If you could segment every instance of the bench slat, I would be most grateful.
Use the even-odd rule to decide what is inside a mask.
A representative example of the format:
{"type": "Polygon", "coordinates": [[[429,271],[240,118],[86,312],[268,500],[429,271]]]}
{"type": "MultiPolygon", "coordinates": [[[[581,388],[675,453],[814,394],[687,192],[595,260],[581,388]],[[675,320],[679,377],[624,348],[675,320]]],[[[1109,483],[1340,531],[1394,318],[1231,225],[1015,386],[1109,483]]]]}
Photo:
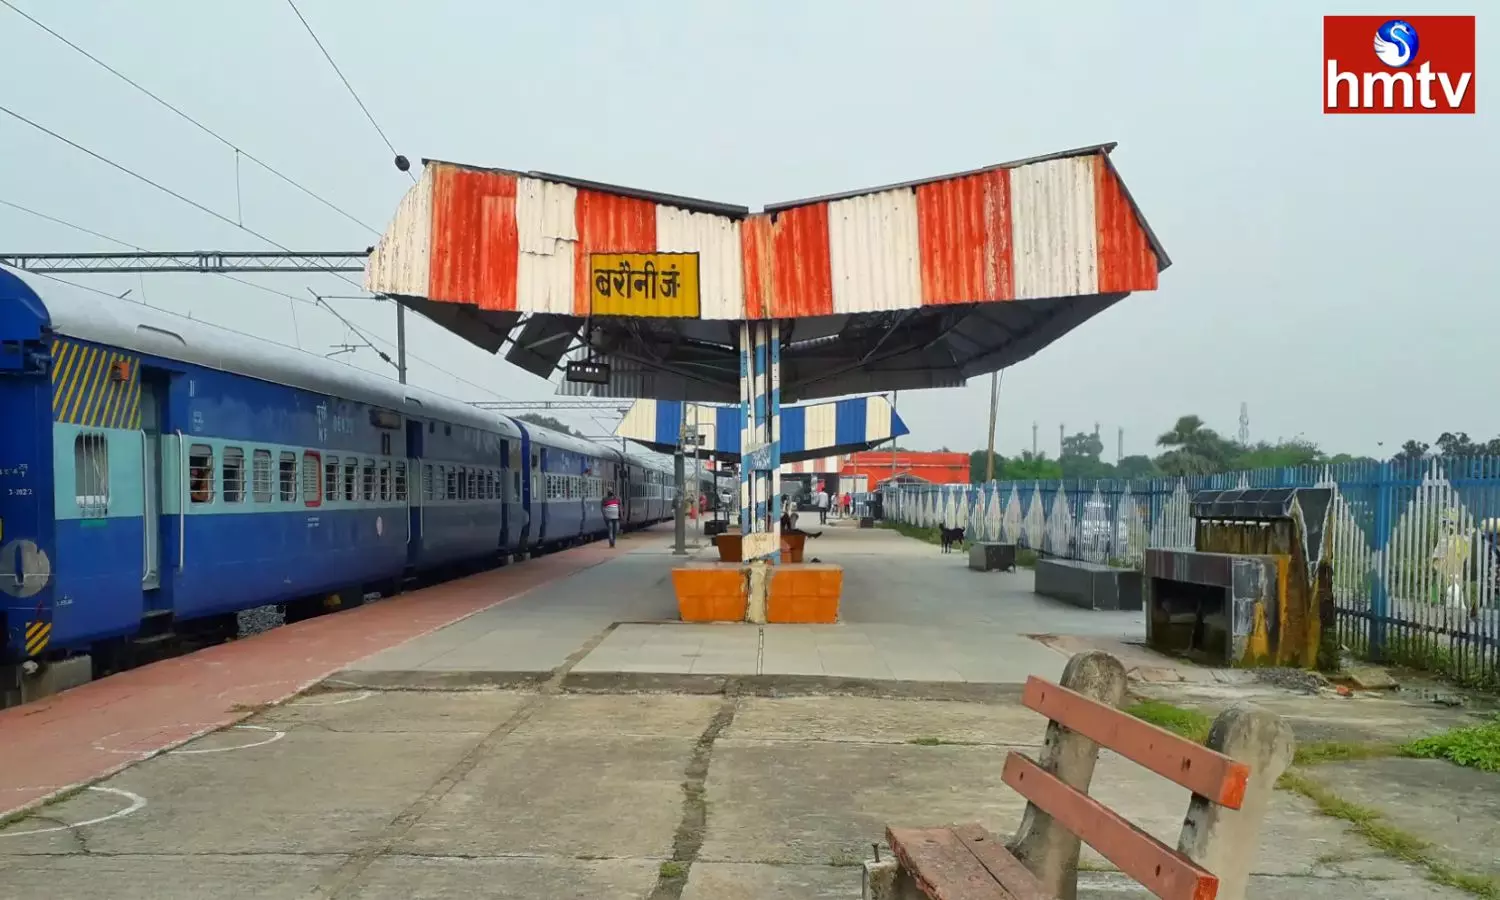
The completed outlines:
{"type": "Polygon", "coordinates": [[[1070,787],[1026,757],[1013,751],[1008,755],[1003,774],[1004,782],[1049,815],[1058,823],[1104,856],[1161,900],[1215,900],[1219,879],[1089,796],[1070,787]]]}
{"type": "Polygon", "coordinates": [[[924,894],[934,900],[1032,900],[1027,896],[1016,897],[1004,888],[950,828],[901,828],[887,827],[887,842],[905,870],[913,877],[924,894]]]}
{"type": "Polygon", "coordinates": [[[964,845],[979,861],[1010,893],[1017,900],[1055,900],[1054,896],[1047,891],[1031,871],[1015,858],[999,839],[978,824],[954,826],[952,831],[964,845]]]}
{"type": "Polygon", "coordinates": [[[1224,807],[1238,810],[1244,799],[1250,775],[1250,768],[1243,763],[1063,687],[1033,676],[1028,679],[1022,696],[1025,706],[1154,772],[1224,807]]]}

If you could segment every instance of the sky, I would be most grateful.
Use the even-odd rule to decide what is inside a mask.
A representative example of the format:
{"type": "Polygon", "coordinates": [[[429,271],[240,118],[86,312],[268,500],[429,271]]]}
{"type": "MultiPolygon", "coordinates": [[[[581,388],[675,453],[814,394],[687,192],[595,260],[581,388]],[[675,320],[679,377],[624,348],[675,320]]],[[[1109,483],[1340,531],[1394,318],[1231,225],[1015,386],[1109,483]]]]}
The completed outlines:
{"type": "MultiPolygon", "coordinates": [[[[1096,143],[1118,142],[1113,159],[1173,260],[1156,292],[1134,294],[1004,375],[996,448],[1007,455],[1030,447],[1036,422],[1040,448],[1056,454],[1058,431],[1100,430],[1107,452],[1156,453],[1155,437],[1189,412],[1232,437],[1247,403],[1252,440],[1304,437],[1331,451],[1387,456],[1404,440],[1463,430],[1480,439],[1500,435],[1500,404],[1494,402],[1500,190],[1500,124],[1478,83],[1499,37],[1494,17],[1478,16],[1477,116],[1329,116],[1321,113],[1322,14],[1372,12],[1350,3],[1260,2],[1254,6],[1093,0],[1019,4],[999,0],[675,2],[524,4],[494,0],[299,0],[298,6],[400,154],[554,173],[751,206],[919,178],[1096,143]]],[[[0,198],[151,250],[274,249],[233,222],[296,250],[356,250],[374,244],[410,183],[285,1],[200,4],[176,0],[7,0],[234,143],[375,229],[361,227],[267,173],[0,5],[0,104],[222,215],[227,223],[0,113],[0,198]]],[[[67,276],[97,289],[325,354],[356,337],[308,294],[358,296],[353,285],[325,273],[250,277],[308,302],[296,302],[209,275],[67,276]]],[[[408,324],[410,382],[464,400],[548,400],[556,388],[414,315],[408,324]]],[[[966,450],[985,446],[989,378],[974,378],[965,388],[901,393],[897,407],[913,432],[901,446],[966,450]]],[[[0,252],[120,250],[120,246],[0,205],[0,252]]],[[[395,315],[391,302],[338,298],[327,302],[394,357],[395,315]]],[[[365,348],[336,358],[386,375],[394,371],[365,348]]],[[[561,411],[556,417],[595,435],[614,422],[561,411]]],[[[1400,8],[1401,15],[1466,11],[1424,2],[1400,8]]]]}

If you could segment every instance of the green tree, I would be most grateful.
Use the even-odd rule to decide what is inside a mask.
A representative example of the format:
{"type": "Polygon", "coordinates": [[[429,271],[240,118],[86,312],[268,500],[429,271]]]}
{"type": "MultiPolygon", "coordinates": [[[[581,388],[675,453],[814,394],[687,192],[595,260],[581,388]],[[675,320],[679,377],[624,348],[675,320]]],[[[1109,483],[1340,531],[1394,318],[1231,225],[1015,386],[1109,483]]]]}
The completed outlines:
{"type": "MultiPolygon", "coordinates": [[[[987,450],[975,450],[970,455],[970,484],[979,484],[986,482],[987,464],[987,450]]],[[[998,479],[1002,478],[1005,464],[1004,458],[998,454],[994,454],[994,477],[998,479]]]]}
{"type": "Polygon", "coordinates": [[[1099,460],[1104,448],[1101,440],[1097,434],[1090,432],[1079,432],[1063,438],[1059,461],[1064,478],[1095,479],[1114,476],[1114,467],[1099,460]]]}
{"type": "Polygon", "coordinates": [[[1326,458],[1317,445],[1305,440],[1294,439],[1275,443],[1261,442],[1249,447],[1239,447],[1239,452],[1231,462],[1230,468],[1238,470],[1266,468],[1282,468],[1295,467],[1326,462],[1326,458]]]}
{"type": "Polygon", "coordinates": [[[1045,452],[1034,455],[1029,451],[1023,451],[1020,456],[1005,461],[1003,480],[1057,480],[1063,477],[1062,467],[1058,462],[1048,459],[1045,452]]]}
{"type": "Polygon", "coordinates": [[[1199,416],[1190,414],[1180,417],[1172,428],[1158,437],[1157,444],[1168,449],[1155,460],[1156,464],[1164,474],[1178,476],[1209,474],[1224,470],[1236,454],[1234,445],[1205,424],[1199,416]]]}
{"type": "Polygon", "coordinates": [[[1117,477],[1130,479],[1158,477],[1163,474],[1151,458],[1145,455],[1132,455],[1121,458],[1115,467],[1117,477]]]}

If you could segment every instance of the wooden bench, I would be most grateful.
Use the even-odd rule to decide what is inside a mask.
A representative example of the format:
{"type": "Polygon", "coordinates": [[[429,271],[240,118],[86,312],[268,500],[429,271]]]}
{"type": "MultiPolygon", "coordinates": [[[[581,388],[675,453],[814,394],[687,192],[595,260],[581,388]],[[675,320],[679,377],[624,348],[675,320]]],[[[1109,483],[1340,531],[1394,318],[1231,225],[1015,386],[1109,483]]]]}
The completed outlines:
{"type": "Polygon", "coordinates": [[[1016,837],[1008,843],[977,824],[928,828],[887,827],[886,838],[895,858],[865,863],[865,900],[1076,900],[1080,839],[1161,900],[1243,900],[1262,825],[1275,782],[1292,761],[1292,732],[1279,717],[1246,703],[1230,708],[1214,720],[1207,746],[1199,745],[1119,711],[1127,681],[1121,662],[1097,650],[1072,657],[1059,686],[1033,676],[1024,687],[1023,704],[1050,719],[1039,761],[1011,751],[1004,766],[1003,781],[1028,800],[1016,837]],[[1101,745],[1192,792],[1176,849],[1170,848],[1088,794],[1101,745]]]}

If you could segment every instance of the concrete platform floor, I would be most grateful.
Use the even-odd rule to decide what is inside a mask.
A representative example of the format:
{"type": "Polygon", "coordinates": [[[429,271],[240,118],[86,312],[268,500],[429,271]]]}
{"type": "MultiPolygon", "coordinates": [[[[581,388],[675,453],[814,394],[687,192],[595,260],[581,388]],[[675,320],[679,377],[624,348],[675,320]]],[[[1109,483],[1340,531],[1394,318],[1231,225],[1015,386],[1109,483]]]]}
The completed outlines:
{"type": "MultiPolygon", "coordinates": [[[[7,897],[173,900],[192,898],[547,898],[553,900],[788,898],[858,898],[861,862],[888,822],[923,824],[978,820],[1001,834],[1014,829],[1024,805],[999,779],[1005,751],[1038,746],[1044,724],[1013,701],[978,703],[864,697],[569,693],[555,682],[530,690],[316,692],[145,762],[0,831],[0,893],[7,897]]],[[[1443,898],[1460,896],[1432,886],[1293,794],[1280,793],[1266,828],[1251,896],[1262,898],[1443,898]]],[[[1186,792],[1115,757],[1105,758],[1096,777],[1096,795],[1165,840],[1174,840],[1188,801],[1186,792]]],[[[1084,897],[1145,897],[1106,871],[1090,871],[1084,897]]],[[[1108,869],[1090,853],[1086,865],[1108,869]]]]}
{"type": "MultiPolygon", "coordinates": [[[[582,649],[573,671],[729,675],[794,675],[938,682],[1021,683],[1031,674],[1057,678],[1066,656],[1026,636],[1037,632],[1138,638],[1144,634],[1144,614],[1083,611],[1031,593],[1031,573],[979,573],[968,570],[964,554],[941,554],[938,548],[883,529],[861,530],[844,521],[821,529],[822,537],[808,541],[807,557],[845,566],[841,621],[838,625],[684,625],[677,622],[669,571],[683,562],[659,542],[646,543],[612,561],[362,661],[353,668],[356,683],[384,685],[474,683],[474,673],[550,673],[582,649]]],[[[707,545],[688,555],[689,560],[717,558],[707,545]]]]}
{"type": "MultiPolygon", "coordinates": [[[[927,824],[977,820],[1001,834],[1014,830],[1024,805],[999,779],[1006,750],[1038,746],[1044,723],[1017,702],[1026,675],[1057,676],[1067,656],[1030,634],[1074,634],[1101,644],[1140,636],[1140,615],[1080,611],[1029,594],[1029,574],[970,573],[961,556],[889,533],[834,526],[809,553],[847,566],[843,625],[831,626],[689,626],[659,623],[674,611],[667,575],[676,562],[663,535],[642,536],[613,551],[585,548],[449,588],[261,635],[228,652],[245,666],[222,674],[248,683],[213,696],[234,723],[179,746],[154,723],[114,723],[88,740],[92,754],[117,755],[124,769],[0,828],[0,898],[498,898],[690,900],[857,898],[862,862],[888,823],[927,824]],[[360,661],[355,654],[320,687],[275,706],[292,690],[251,691],[278,651],[301,672],[322,671],[358,642],[376,651],[393,635],[422,635],[360,661]],[[441,596],[448,625],[435,631],[399,622],[441,596]],[[331,648],[309,653],[308,639],[326,630],[331,648]],[[378,615],[380,628],[352,635],[378,615]],[[486,609],[481,593],[507,602],[486,609]]],[[[1296,795],[1278,792],[1259,855],[1252,898],[1419,900],[1465,896],[1434,885],[1296,795]]],[[[1109,755],[1096,776],[1095,794],[1167,842],[1176,841],[1187,792],[1109,755]]],[[[1088,852],[1084,898],[1146,897],[1088,852]]],[[[179,677],[167,668],[94,691],[103,711],[128,707],[130,694],[179,677]]],[[[47,733],[62,704],[29,716],[31,732],[47,733]]],[[[44,795],[62,784],[17,784],[16,789],[44,795]]],[[[179,686],[176,703],[194,693],[196,682],[179,686]]]]}

